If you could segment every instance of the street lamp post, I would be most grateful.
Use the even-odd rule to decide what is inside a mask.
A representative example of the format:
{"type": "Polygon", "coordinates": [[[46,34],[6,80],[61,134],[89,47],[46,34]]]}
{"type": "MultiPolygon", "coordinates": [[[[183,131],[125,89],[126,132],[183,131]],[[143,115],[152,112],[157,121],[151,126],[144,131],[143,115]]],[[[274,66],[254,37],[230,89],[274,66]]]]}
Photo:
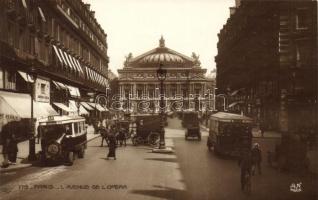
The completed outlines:
{"type": "Polygon", "coordinates": [[[36,160],[35,145],[35,130],[34,113],[34,105],[33,100],[34,102],[34,96],[36,80],[36,75],[33,61],[32,60],[31,72],[32,73],[30,73],[33,78],[33,82],[31,84],[31,109],[30,124],[29,149],[28,161],[32,161],[36,160]]]}
{"type": "Polygon", "coordinates": [[[159,149],[165,149],[165,138],[164,121],[164,109],[165,111],[164,104],[164,88],[163,82],[164,82],[166,78],[167,71],[166,69],[162,69],[163,64],[160,64],[160,66],[158,70],[157,71],[157,75],[158,79],[160,82],[160,108],[160,117],[161,121],[160,126],[160,136],[159,145],[159,149]]]}
{"type": "MultiPolygon", "coordinates": [[[[157,96],[156,94],[157,98],[155,98],[155,102],[156,100],[155,104],[158,105],[159,105],[159,95],[160,97],[159,92],[159,88],[154,89],[156,90],[156,92],[157,96]]],[[[158,107],[156,105],[154,109],[156,113],[157,110],[156,108],[158,107]]],[[[159,112],[159,109],[158,110],[159,112]]]]}
{"type": "Polygon", "coordinates": [[[188,104],[188,108],[186,109],[190,110],[190,72],[188,71],[186,72],[187,80],[187,92],[188,104]]]}
{"type": "Polygon", "coordinates": [[[205,109],[206,113],[206,127],[208,124],[208,109],[210,94],[210,89],[208,89],[207,92],[206,98],[207,96],[206,101],[206,111],[205,109]]]}

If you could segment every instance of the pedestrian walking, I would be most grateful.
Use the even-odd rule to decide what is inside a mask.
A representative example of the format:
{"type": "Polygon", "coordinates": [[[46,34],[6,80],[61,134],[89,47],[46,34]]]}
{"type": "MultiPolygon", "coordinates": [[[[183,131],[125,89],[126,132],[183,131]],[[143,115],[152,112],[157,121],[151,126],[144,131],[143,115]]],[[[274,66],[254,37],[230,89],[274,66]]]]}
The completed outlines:
{"type": "Polygon", "coordinates": [[[258,143],[254,143],[252,150],[252,162],[253,168],[252,172],[253,176],[255,173],[256,167],[260,176],[261,173],[261,167],[262,157],[262,153],[260,147],[260,145],[258,143]]]}
{"type": "Polygon", "coordinates": [[[115,158],[113,159],[116,160],[116,140],[115,131],[115,127],[112,127],[112,129],[108,137],[108,141],[109,141],[108,145],[109,151],[107,157],[108,160],[111,157],[115,158]]]}
{"type": "Polygon", "coordinates": [[[264,124],[262,120],[259,125],[260,133],[261,133],[261,137],[264,137],[264,132],[265,130],[264,131],[264,127],[265,129],[264,124]]]}
{"type": "Polygon", "coordinates": [[[2,137],[2,144],[3,148],[2,149],[3,159],[4,159],[2,164],[1,167],[3,168],[7,168],[9,166],[8,153],[8,149],[10,138],[9,139],[10,135],[10,129],[8,125],[9,124],[7,124],[2,127],[1,135],[2,137]]]}
{"type": "Polygon", "coordinates": [[[108,134],[109,132],[108,127],[102,127],[102,129],[100,129],[100,134],[102,139],[100,147],[101,146],[102,148],[103,144],[104,139],[108,146],[108,134]]]}
{"type": "Polygon", "coordinates": [[[239,160],[239,163],[238,163],[241,168],[241,174],[240,178],[241,182],[241,187],[242,191],[244,191],[246,183],[247,183],[246,177],[250,177],[248,178],[250,179],[252,167],[252,162],[251,151],[249,150],[244,152],[243,153],[239,160]]]}
{"type": "Polygon", "coordinates": [[[17,138],[15,133],[14,132],[10,134],[10,137],[8,145],[8,159],[11,164],[16,164],[17,155],[18,149],[18,145],[17,145],[18,143],[17,138]]]}

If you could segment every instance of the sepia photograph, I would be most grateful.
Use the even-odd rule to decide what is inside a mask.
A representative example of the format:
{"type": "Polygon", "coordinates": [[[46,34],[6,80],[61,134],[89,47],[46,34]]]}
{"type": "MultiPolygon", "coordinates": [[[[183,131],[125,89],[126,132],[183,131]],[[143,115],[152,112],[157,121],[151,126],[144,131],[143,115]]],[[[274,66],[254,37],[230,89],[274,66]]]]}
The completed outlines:
{"type": "Polygon", "coordinates": [[[318,0],[0,0],[0,200],[318,200],[318,131],[317,127],[318,61],[318,0]]]}

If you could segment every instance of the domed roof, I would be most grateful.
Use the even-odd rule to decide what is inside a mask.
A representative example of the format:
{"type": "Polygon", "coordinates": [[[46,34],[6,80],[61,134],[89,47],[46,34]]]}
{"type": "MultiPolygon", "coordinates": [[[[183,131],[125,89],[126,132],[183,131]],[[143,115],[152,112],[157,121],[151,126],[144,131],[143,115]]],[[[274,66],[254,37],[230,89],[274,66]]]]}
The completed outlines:
{"type": "Polygon", "coordinates": [[[171,53],[165,52],[159,53],[161,52],[157,53],[156,53],[148,55],[142,58],[139,62],[140,63],[184,63],[184,59],[181,57],[177,55],[171,53]]]}
{"type": "Polygon", "coordinates": [[[131,58],[127,61],[129,66],[152,66],[153,64],[157,65],[160,64],[164,64],[181,65],[185,64],[190,65],[194,65],[194,61],[193,58],[184,55],[166,47],[165,45],[165,41],[162,36],[159,42],[159,47],[158,47],[147,52],[141,55],[134,58],[131,58]],[[151,64],[149,65],[146,64],[151,64]]]}

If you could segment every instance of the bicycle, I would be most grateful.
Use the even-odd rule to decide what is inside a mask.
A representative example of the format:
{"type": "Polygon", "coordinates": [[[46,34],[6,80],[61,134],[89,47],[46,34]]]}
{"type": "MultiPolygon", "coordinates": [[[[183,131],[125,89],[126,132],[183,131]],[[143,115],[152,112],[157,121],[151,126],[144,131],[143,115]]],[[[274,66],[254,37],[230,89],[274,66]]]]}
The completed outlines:
{"type": "Polygon", "coordinates": [[[251,174],[248,172],[246,172],[244,176],[243,192],[248,195],[252,194],[251,193],[251,174]]]}

